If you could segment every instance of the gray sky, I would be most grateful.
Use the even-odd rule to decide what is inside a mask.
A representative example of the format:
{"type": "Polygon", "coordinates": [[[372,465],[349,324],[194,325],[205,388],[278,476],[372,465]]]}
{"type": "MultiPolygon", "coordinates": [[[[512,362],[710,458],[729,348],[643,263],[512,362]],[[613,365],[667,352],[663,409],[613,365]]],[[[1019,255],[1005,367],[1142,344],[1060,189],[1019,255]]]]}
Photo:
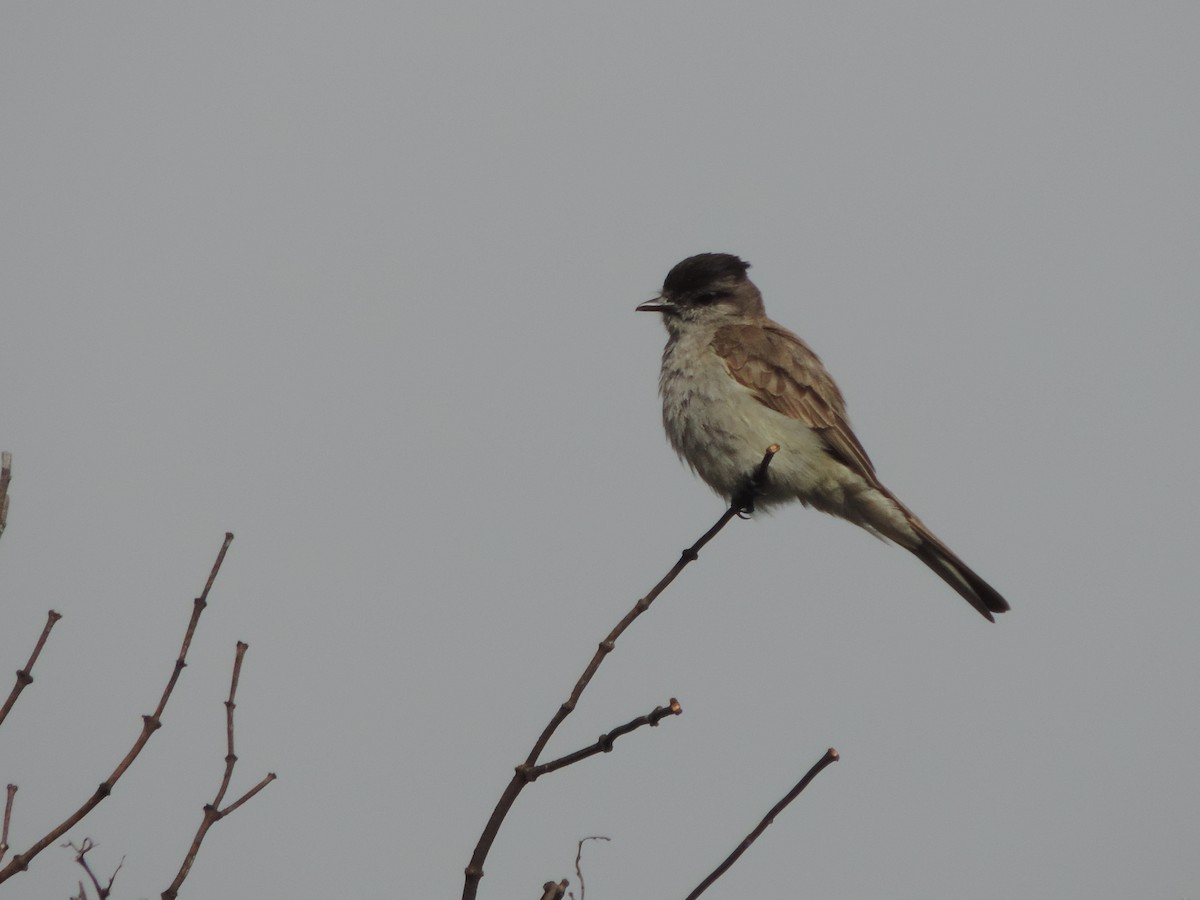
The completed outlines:
{"type": "MultiPolygon", "coordinates": [[[[991,627],[910,555],[800,507],[731,527],[624,638],[549,749],[556,756],[676,695],[685,715],[622,739],[613,752],[537,782],[519,800],[489,859],[480,897],[534,897],[543,881],[569,876],[578,837],[607,834],[585,857],[588,898],[684,897],[830,745],[843,754],[709,895],[924,898],[1200,897],[1195,468],[1200,207],[1199,12],[1194,4],[526,4],[217,4],[9,4],[0,25],[0,447],[16,454],[9,528],[0,542],[0,670],[22,666],[50,606],[65,614],[0,739],[0,780],[20,783],[12,843],[21,850],[82,801],[125,752],[157,698],[224,530],[238,534],[162,729],[114,793],[71,837],[94,837],[101,871],[126,858],[116,893],[156,897],[169,883],[222,772],[224,698],[236,639],[250,643],[239,696],[237,792],[273,768],[281,780],[209,834],[185,897],[457,896],[470,851],[503,786],[608,629],[721,512],[721,502],[675,460],[661,433],[655,384],[664,332],[654,317],[633,314],[676,261],[697,251],[733,251],[751,260],[770,313],[811,342],[842,385],[855,426],[885,481],[1014,606],[991,627]]],[[[65,897],[79,876],[68,851],[51,849],[0,895],[65,897]]]]}

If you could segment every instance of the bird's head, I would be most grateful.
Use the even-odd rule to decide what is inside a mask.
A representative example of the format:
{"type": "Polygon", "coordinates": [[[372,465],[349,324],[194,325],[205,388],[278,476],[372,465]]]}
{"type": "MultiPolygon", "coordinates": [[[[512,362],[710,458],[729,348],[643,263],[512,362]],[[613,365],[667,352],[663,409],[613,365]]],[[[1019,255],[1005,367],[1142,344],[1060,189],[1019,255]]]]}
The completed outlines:
{"type": "Polygon", "coordinates": [[[687,258],[672,268],[665,279],[660,296],[635,308],[639,311],[661,312],[669,328],[690,321],[712,321],[734,318],[762,316],[763,308],[761,294],[746,274],[750,264],[729,253],[705,253],[687,258]]]}

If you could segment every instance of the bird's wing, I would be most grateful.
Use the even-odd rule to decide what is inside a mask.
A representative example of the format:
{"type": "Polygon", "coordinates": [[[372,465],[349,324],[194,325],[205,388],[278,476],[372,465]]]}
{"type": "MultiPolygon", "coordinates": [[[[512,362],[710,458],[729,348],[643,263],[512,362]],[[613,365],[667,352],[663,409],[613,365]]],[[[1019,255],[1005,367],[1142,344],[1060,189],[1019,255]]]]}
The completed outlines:
{"type": "Polygon", "coordinates": [[[795,335],[780,326],[771,323],[767,325],[726,325],[717,330],[712,345],[715,352],[723,358],[728,372],[737,381],[751,390],[760,403],[777,412],[800,421],[819,433],[833,456],[874,485],[880,486],[872,463],[850,427],[841,393],[816,354],[795,335]]]}

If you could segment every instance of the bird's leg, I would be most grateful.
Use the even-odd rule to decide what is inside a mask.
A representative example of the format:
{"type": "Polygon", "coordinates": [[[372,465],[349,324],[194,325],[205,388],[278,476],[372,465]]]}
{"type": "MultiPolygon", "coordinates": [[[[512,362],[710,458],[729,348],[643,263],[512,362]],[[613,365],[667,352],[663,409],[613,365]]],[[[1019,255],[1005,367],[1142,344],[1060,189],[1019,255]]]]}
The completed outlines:
{"type": "Polygon", "coordinates": [[[753,475],[746,475],[741,484],[731,497],[731,507],[735,508],[739,517],[745,519],[749,518],[754,511],[755,501],[760,491],[760,486],[756,484],[753,475]]]}
{"type": "Polygon", "coordinates": [[[766,449],[763,459],[753,472],[745,476],[742,483],[731,497],[731,508],[736,509],[738,516],[744,519],[749,517],[754,511],[756,499],[761,495],[768,481],[768,471],[770,463],[774,456],[780,449],[779,444],[772,444],[766,449]]]}

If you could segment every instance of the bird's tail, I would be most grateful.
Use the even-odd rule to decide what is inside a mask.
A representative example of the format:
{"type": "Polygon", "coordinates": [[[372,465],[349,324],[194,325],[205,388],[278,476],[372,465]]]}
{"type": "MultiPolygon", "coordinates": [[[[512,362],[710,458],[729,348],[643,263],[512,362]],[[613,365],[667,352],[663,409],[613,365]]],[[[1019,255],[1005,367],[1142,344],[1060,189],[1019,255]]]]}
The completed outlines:
{"type": "Polygon", "coordinates": [[[1006,600],[993,588],[964,563],[913,515],[910,520],[920,539],[918,543],[908,549],[965,599],[988,620],[994,622],[993,613],[1007,612],[1011,608],[1006,600]]]}

